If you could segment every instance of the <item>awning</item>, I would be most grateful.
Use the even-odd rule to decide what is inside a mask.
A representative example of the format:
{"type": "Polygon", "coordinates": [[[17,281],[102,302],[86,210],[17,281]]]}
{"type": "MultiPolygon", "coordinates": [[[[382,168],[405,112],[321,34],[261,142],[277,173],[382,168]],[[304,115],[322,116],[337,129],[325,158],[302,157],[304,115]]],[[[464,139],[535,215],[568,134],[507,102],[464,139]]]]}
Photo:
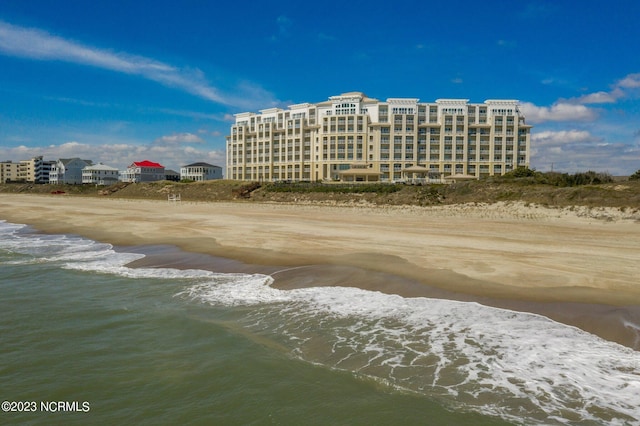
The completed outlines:
{"type": "Polygon", "coordinates": [[[380,173],[369,169],[361,168],[357,168],[355,169],[350,169],[339,171],[339,174],[344,175],[365,175],[369,176],[373,175],[378,176],[382,174],[380,173]]]}
{"type": "Polygon", "coordinates": [[[416,173],[429,173],[431,170],[425,167],[417,165],[415,165],[406,168],[402,170],[403,172],[416,173]]]}
{"type": "Polygon", "coordinates": [[[466,180],[477,179],[477,177],[473,175],[461,174],[453,174],[455,175],[446,176],[445,179],[458,180],[466,180]]]}

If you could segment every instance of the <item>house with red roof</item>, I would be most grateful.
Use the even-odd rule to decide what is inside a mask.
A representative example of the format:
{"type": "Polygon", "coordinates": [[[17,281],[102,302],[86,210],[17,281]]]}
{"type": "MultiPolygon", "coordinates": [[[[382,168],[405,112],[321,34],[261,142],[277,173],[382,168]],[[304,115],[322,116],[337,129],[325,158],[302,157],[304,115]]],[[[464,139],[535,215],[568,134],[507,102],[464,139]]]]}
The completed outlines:
{"type": "Polygon", "coordinates": [[[121,172],[120,180],[124,182],[132,182],[130,183],[142,182],[159,181],[165,179],[165,167],[158,163],[147,160],[132,163],[125,171],[121,172]]]}

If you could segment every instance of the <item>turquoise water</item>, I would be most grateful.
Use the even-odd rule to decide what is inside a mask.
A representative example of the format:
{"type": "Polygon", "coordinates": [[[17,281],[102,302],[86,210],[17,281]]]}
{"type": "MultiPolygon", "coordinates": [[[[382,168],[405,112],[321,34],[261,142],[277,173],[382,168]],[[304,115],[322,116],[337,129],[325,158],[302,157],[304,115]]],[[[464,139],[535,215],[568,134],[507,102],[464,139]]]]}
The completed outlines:
{"type": "Polygon", "coordinates": [[[486,307],[478,304],[419,298],[409,299],[349,288],[318,288],[281,291],[269,287],[270,277],[262,275],[218,274],[200,270],[132,269],[123,266],[141,255],[115,252],[110,246],[74,236],[37,234],[22,226],[0,223],[0,400],[14,402],[13,411],[0,412],[0,424],[315,424],[319,425],[466,424],[640,424],[640,353],[539,316],[486,307]],[[18,412],[18,401],[37,404],[34,412],[18,412]]]}

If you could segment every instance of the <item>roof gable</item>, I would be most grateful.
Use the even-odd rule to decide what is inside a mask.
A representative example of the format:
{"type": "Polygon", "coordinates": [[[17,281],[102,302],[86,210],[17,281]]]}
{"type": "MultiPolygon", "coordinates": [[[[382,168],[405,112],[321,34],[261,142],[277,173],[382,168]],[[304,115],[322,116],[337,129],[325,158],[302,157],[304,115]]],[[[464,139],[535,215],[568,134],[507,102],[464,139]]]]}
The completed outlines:
{"type": "Polygon", "coordinates": [[[138,162],[134,162],[133,165],[137,167],[148,167],[159,168],[163,168],[165,167],[160,164],[155,162],[152,162],[148,160],[143,160],[145,161],[138,162]]]}
{"type": "Polygon", "coordinates": [[[184,166],[182,167],[220,167],[204,162],[198,162],[194,163],[184,166]]]}

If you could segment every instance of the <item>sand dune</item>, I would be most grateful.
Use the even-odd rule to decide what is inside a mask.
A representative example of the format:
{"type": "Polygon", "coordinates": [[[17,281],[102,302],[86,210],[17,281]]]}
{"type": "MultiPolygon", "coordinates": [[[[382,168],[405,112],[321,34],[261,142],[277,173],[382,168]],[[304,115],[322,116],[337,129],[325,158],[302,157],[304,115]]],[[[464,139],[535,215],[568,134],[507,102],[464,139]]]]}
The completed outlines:
{"type": "Polygon", "coordinates": [[[0,219],[31,224],[46,232],[71,232],[118,245],[174,244],[184,250],[234,258],[250,263],[286,265],[330,264],[350,265],[399,275],[452,291],[509,298],[627,304],[640,304],[640,224],[634,213],[610,209],[549,209],[517,203],[480,204],[428,207],[331,206],[245,203],[180,203],[83,197],[0,194],[0,219]]]}

